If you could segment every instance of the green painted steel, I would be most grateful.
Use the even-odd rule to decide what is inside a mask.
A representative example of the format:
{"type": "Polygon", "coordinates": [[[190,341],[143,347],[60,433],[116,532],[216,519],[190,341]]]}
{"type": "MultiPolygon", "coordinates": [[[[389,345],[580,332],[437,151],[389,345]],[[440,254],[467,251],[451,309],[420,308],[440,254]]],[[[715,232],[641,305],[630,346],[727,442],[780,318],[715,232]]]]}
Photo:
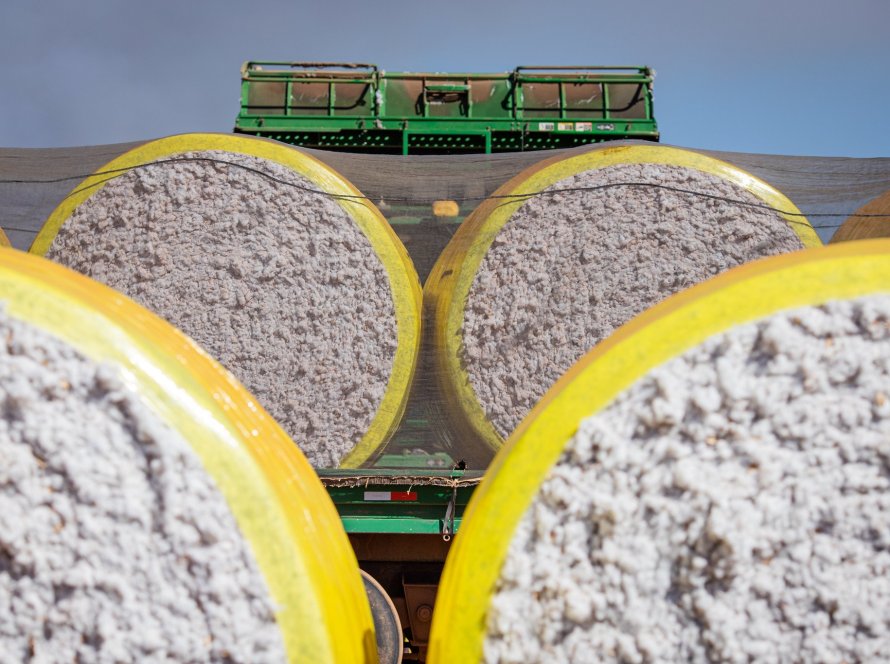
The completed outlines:
{"type": "Polygon", "coordinates": [[[481,74],[455,73],[388,73],[371,64],[249,61],[241,69],[241,105],[234,132],[257,135],[305,147],[346,151],[404,154],[485,153],[570,147],[603,141],[632,138],[658,141],[659,135],[653,113],[652,86],[654,74],[648,67],[518,67],[509,73],[481,74]]]}
{"type": "Polygon", "coordinates": [[[320,476],[337,508],[347,533],[438,534],[449,539],[459,528],[466,507],[480,477],[473,480],[460,471],[413,471],[409,479],[395,471],[361,471],[353,477],[354,481],[344,485],[347,476],[341,471],[319,471],[320,476]],[[460,484],[426,484],[431,481],[442,482],[449,479],[460,484]]]}

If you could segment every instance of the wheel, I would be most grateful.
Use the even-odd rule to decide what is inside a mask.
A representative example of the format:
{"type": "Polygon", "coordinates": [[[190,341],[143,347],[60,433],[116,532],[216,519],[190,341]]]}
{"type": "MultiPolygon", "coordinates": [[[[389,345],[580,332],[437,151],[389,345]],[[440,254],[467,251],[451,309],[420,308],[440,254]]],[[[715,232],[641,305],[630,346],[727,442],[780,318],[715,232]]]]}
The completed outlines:
{"type": "Polygon", "coordinates": [[[379,664],[401,664],[403,657],[403,635],[400,620],[395,606],[387,593],[376,580],[362,569],[361,573],[371,609],[376,636],[379,664]]]}

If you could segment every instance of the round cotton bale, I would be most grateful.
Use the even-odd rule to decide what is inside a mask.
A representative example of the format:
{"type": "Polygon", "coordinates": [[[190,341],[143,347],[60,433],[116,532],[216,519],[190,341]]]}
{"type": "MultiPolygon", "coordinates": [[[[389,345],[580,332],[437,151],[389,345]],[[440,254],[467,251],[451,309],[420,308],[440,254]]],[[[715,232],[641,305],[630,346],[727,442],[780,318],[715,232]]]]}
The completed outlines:
{"type": "Polygon", "coordinates": [[[756,261],[676,295],[628,323],[583,358],[553,387],[501,450],[468,507],[440,583],[430,645],[430,662],[675,661],[875,661],[890,647],[890,478],[887,473],[890,419],[890,240],[840,245],[756,261]]]}
{"type": "Polygon", "coordinates": [[[790,201],[767,184],[729,164],[688,151],[664,147],[635,146],[603,149],[572,157],[549,159],[515,177],[472,213],[443,252],[425,286],[425,304],[434,329],[440,385],[453,421],[464,439],[480,439],[494,451],[556,379],[581,356],[626,321],[668,296],[747,260],[821,244],[811,226],[790,201]]]}
{"type": "Polygon", "coordinates": [[[866,239],[886,238],[890,236],[890,189],[857,209],[855,213],[846,219],[831,238],[830,243],[835,243],[866,239]]]}
{"type": "Polygon", "coordinates": [[[398,425],[404,411],[418,353],[420,333],[420,285],[406,251],[378,210],[342,177],[306,154],[274,142],[233,136],[195,134],[171,137],[145,144],[112,161],[76,189],[53,213],[31,249],[123,292],[181,329],[236,375],[294,439],[315,467],[356,467],[374,457],[398,425]]]}
{"type": "Polygon", "coordinates": [[[283,431],[230,374],[170,325],[115,291],[49,261],[7,248],[0,250],[0,401],[4,405],[0,422],[0,573],[0,652],[16,661],[90,661],[367,662],[373,655],[373,624],[355,559],[335,509],[309,463],[283,431]]]}

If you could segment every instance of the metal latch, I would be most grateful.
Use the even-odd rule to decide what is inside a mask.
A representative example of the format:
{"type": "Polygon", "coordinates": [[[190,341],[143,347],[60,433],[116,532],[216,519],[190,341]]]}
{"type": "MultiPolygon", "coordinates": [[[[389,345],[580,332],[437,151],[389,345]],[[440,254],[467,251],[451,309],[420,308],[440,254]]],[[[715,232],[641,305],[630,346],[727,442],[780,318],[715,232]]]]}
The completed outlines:
{"type": "Polygon", "coordinates": [[[456,506],[457,488],[454,486],[452,494],[447,506],[442,528],[442,533],[443,541],[448,542],[450,541],[454,533],[454,518],[456,506]]]}

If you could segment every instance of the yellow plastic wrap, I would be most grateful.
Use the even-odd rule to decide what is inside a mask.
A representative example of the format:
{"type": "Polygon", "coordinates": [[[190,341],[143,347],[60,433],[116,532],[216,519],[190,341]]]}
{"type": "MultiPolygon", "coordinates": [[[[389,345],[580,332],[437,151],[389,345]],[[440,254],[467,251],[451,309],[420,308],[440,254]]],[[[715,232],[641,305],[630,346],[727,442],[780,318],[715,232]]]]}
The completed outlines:
{"type": "Polygon", "coordinates": [[[93,360],[113,363],[152,410],[190,444],[225,497],[267,583],[290,662],[376,662],[373,623],[354,554],[333,505],[310,465],[292,441],[231,375],[176,329],[119,293],[50,261],[10,249],[0,249],[0,297],[8,314],[51,333],[93,360]]]}
{"type": "Polygon", "coordinates": [[[847,218],[831,238],[830,243],[846,242],[856,240],[883,238],[890,237],[890,189],[883,194],[873,199],[858,209],[854,214],[847,218]],[[857,215],[881,215],[871,217],[857,215]]]}
{"type": "Polygon", "coordinates": [[[127,152],[107,164],[81,183],[53,212],[34,240],[29,252],[41,255],[46,253],[62,226],[79,206],[114,177],[115,172],[124,173],[132,167],[190,152],[217,150],[257,157],[275,162],[291,169],[307,179],[320,190],[335,195],[359,197],[355,199],[337,198],[337,202],[365,234],[387,272],[393,298],[398,330],[398,342],[389,382],[376,414],[364,436],[340,464],[342,468],[356,468],[375,455],[397,427],[404,413],[417,361],[421,334],[421,290],[419,280],[408,253],[377,208],[369,201],[361,199],[361,193],[344,178],[332,169],[306,154],[277,142],[238,136],[218,134],[184,134],[152,141],[127,152]]]}
{"type": "Polygon", "coordinates": [[[460,355],[462,344],[461,332],[467,299],[478,269],[495,237],[524,202],[524,198],[502,198],[512,194],[541,191],[575,174],[616,165],[648,163],[680,166],[714,175],[742,187],[773,208],[788,213],[783,215],[806,248],[822,244],[813,228],[792,202],[765,182],[728,163],[690,151],[662,146],[624,146],[592,151],[571,158],[557,157],[545,160],[525,170],[498,189],[493,196],[476,208],[461,226],[434,266],[424,288],[424,306],[434,339],[436,370],[450,420],[461,437],[482,440],[494,452],[502,446],[503,439],[488,419],[473,389],[460,355]]]}
{"type": "Polygon", "coordinates": [[[4,231],[0,228],[0,247],[10,247],[11,244],[7,236],[4,231]]]}
{"type": "Polygon", "coordinates": [[[446,565],[440,585],[430,642],[430,664],[480,661],[482,654],[486,616],[491,596],[516,527],[581,421],[604,408],[620,393],[652,369],[729,328],[763,318],[781,310],[880,293],[890,293],[890,239],[841,244],[763,259],[734,269],[668,299],[627,323],[586,355],[558,381],[511,436],[488,470],[487,476],[473,496],[446,565]]]}

